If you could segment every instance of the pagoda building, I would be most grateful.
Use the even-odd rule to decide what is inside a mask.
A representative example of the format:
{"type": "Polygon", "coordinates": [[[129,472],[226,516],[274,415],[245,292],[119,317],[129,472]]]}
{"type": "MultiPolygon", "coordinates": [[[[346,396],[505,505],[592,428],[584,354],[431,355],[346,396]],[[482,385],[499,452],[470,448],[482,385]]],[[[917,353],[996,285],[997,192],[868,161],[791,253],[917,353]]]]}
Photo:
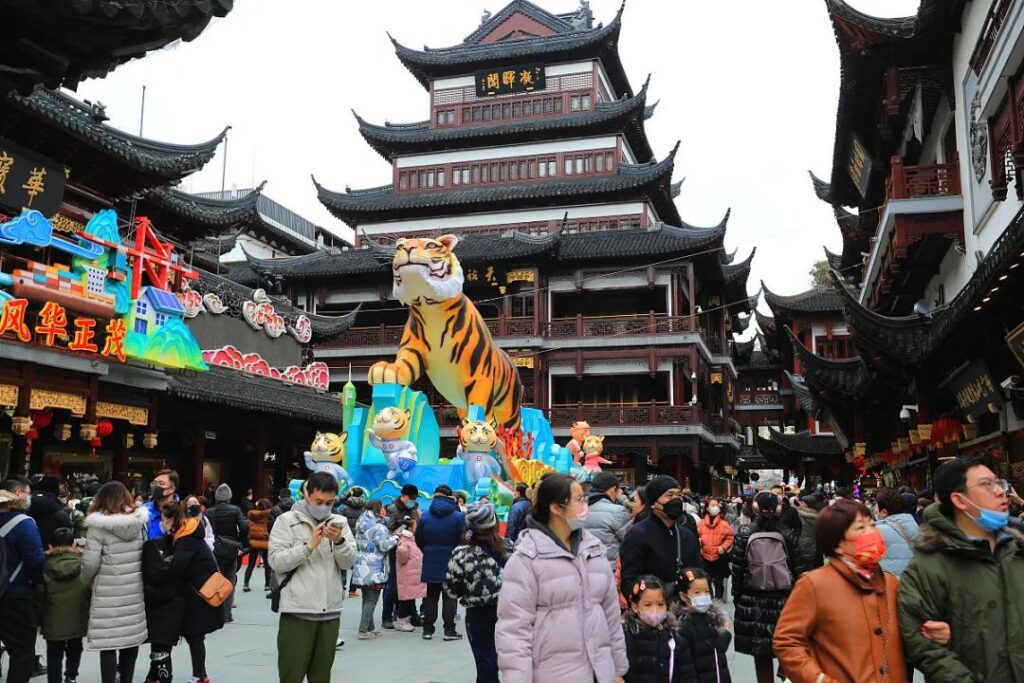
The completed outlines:
{"type": "Polygon", "coordinates": [[[853,446],[846,458],[870,485],[906,483],[925,489],[936,466],[944,459],[966,454],[981,455],[999,475],[1024,484],[1024,398],[1020,378],[1024,369],[1024,319],[1020,307],[1020,266],[1024,259],[1024,186],[1018,169],[1024,147],[1017,125],[1022,100],[1017,84],[1024,73],[1021,49],[1024,17],[1012,3],[922,2],[916,16],[884,20],[859,13],[841,0],[825,0],[839,48],[842,69],[833,166],[829,181],[813,180],[818,196],[833,206],[843,238],[843,251],[832,263],[832,279],[859,361],[839,365],[806,357],[804,376],[815,397],[849,433],[853,446]]]}
{"type": "MultiPolygon", "coordinates": [[[[355,248],[277,259],[250,258],[251,273],[233,272],[231,278],[249,285],[275,286],[297,306],[323,315],[358,311],[356,324],[331,344],[316,344],[316,358],[331,365],[333,387],[348,379],[350,367],[361,402],[370,400],[365,373],[371,364],[394,353],[408,312],[391,298],[391,244],[397,237],[452,233],[461,238],[455,250],[466,272],[465,290],[481,310],[497,343],[509,351],[519,368],[527,404],[547,411],[557,438],[567,440],[573,421],[588,420],[594,433],[606,435],[605,454],[628,481],[642,483],[651,474],[665,471],[701,490],[727,491],[739,444],[733,410],[737,374],[730,333],[747,328],[756,298],[745,291],[752,257],[739,261],[723,249],[729,213],[716,225],[698,228],[683,221],[674,203],[682,184],[671,180],[678,147],[656,158],[643,127],[656,108],[648,99],[649,83],[634,91],[617,53],[622,10],[606,24],[596,24],[586,1],[572,14],[553,14],[525,0],[516,0],[485,19],[460,45],[415,51],[395,41],[396,54],[429,94],[427,119],[411,124],[373,124],[356,115],[359,133],[391,166],[391,181],[381,187],[340,191],[315,184],[321,203],[357,233],[355,248]]],[[[437,408],[446,454],[454,454],[455,412],[425,381],[418,385],[437,408]]]]}

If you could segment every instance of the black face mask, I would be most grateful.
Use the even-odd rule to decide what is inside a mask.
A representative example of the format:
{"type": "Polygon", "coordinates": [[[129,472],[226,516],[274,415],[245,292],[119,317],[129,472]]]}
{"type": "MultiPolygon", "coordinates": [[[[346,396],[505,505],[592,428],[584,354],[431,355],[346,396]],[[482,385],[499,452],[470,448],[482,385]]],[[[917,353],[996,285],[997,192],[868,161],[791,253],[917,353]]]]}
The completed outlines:
{"type": "Polygon", "coordinates": [[[674,521],[680,519],[684,514],[683,500],[676,498],[670,500],[662,505],[662,510],[667,517],[674,521]]]}
{"type": "Polygon", "coordinates": [[[200,516],[201,509],[200,505],[191,505],[186,508],[186,515],[192,518],[200,516]]]}
{"type": "Polygon", "coordinates": [[[163,499],[165,497],[165,493],[163,488],[157,485],[154,485],[151,490],[151,500],[156,501],[163,499]]]}

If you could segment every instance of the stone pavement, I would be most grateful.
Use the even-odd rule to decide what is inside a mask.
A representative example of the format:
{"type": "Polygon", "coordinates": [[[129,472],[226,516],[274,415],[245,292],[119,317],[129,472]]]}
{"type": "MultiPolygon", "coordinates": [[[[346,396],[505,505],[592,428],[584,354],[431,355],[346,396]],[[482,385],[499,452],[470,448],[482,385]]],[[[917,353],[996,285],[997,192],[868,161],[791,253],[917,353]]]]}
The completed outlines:
{"type": "MultiPolygon", "coordinates": [[[[333,680],[343,682],[381,681],[387,683],[474,683],[475,667],[467,639],[450,642],[441,641],[441,627],[433,641],[422,641],[419,631],[408,633],[385,631],[375,640],[361,641],[356,640],[361,598],[346,599],[340,632],[347,643],[337,652],[333,680]]],[[[207,638],[207,667],[212,683],[273,683],[276,679],[276,649],[277,615],[271,613],[263,592],[261,570],[257,570],[253,578],[259,588],[249,593],[239,592],[234,622],[207,638]]],[[[734,681],[754,682],[752,658],[730,652],[730,670],[734,681]]],[[[188,646],[182,642],[173,653],[175,681],[187,682],[191,674],[188,646]]],[[[79,683],[99,683],[99,653],[85,652],[79,683]]],[[[134,683],[140,683],[148,670],[149,645],[142,645],[134,683]]],[[[464,634],[463,621],[458,621],[458,630],[464,634]]],[[[33,683],[41,683],[45,678],[36,678],[33,683]]]]}

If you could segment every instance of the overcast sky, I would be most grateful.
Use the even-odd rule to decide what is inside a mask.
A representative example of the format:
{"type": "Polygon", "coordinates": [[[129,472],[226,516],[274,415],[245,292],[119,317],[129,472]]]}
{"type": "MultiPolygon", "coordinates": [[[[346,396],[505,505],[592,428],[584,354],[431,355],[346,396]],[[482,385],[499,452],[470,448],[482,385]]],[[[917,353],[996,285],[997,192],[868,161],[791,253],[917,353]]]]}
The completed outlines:
{"type": "MultiPolygon", "coordinates": [[[[429,95],[396,58],[386,30],[408,47],[442,47],[458,43],[478,25],[483,8],[495,12],[505,5],[499,0],[379,0],[372,2],[325,0],[240,0],[226,18],[214,21],[197,40],[157,52],[120,68],[105,79],[81,84],[78,96],[106,103],[112,125],[138,133],[142,84],[146,85],[144,136],[182,144],[206,141],[231,124],[227,156],[227,187],[245,187],[268,179],[266,194],[307,218],[346,236],[352,232],[318,203],[310,173],[329,189],[362,188],[390,182],[390,166],[362,140],[350,109],[374,123],[418,121],[429,117],[429,95]]],[[[726,243],[742,260],[754,246],[758,247],[748,287],[753,293],[762,278],[773,292],[788,294],[808,289],[811,263],[822,258],[822,244],[838,252],[842,241],[830,209],[813,195],[807,169],[827,178],[830,174],[839,73],[837,46],[823,0],[676,0],[627,0],[619,53],[635,89],[652,73],[649,101],[661,100],[646,132],[659,159],[680,139],[674,179],[686,178],[677,204],[684,220],[695,225],[713,225],[732,207],[726,243]]],[[[914,14],[919,0],[849,0],[854,7],[879,17],[914,14]]],[[[184,182],[183,189],[196,192],[221,189],[222,148],[206,168],[184,182]]],[[[621,0],[591,0],[596,21],[610,22],[621,0]]],[[[573,11],[579,0],[534,0],[553,12],[573,11]]]]}

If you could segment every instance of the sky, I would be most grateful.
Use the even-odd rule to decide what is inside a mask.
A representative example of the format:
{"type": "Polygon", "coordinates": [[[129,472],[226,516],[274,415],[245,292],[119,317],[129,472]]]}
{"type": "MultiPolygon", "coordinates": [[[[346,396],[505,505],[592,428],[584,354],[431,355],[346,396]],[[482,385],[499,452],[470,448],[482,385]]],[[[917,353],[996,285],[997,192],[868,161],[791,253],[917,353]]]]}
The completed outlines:
{"type": "MultiPolygon", "coordinates": [[[[429,94],[397,60],[386,31],[408,47],[455,45],[478,26],[483,9],[498,11],[506,4],[500,0],[241,0],[227,17],[215,20],[194,42],[177,44],[123,66],[104,79],[81,83],[76,96],[105,103],[111,125],[138,134],[142,88],[146,86],[143,136],[168,142],[196,143],[210,139],[229,124],[225,187],[245,188],[267,179],[265,194],[303,216],[345,237],[352,232],[318,202],[310,174],[329,189],[374,187],[391,181],[390,165],[363,141],[350,109],[372,123],[420,121],[429,117],[429,94]]],[[[774,293],[791,294],[809,289],[811,264],[823,258],[822,246],[841,251],[841,238],[830,208],[814,196],[807,171],[830,177],[839,81],[838,50],[823,0],[627,0],[619,46],[621,59],[635,90],[652,74],[648,101],[661,100],[646,132],[659,159],[679,140],[674,179],[686,178],[677,205],[684,221],[697,226],[714,225],[732,208],[725,245],[742,259],[757,247],[747,290],[756,292],[762,279],[774,293]]],[[[918,0],[848,0],[853,7],[877,17],[915,14],[918,0]]],[[[193,192],[221,189],[224,147],[205,168],[183,182],[182,189],[193,192]]],[[[621,0],[591,0],[595,21],[611,21],[621,0]]],[[[574,11],[579,0],[534,0],[552,12],[574,11]]]]}

